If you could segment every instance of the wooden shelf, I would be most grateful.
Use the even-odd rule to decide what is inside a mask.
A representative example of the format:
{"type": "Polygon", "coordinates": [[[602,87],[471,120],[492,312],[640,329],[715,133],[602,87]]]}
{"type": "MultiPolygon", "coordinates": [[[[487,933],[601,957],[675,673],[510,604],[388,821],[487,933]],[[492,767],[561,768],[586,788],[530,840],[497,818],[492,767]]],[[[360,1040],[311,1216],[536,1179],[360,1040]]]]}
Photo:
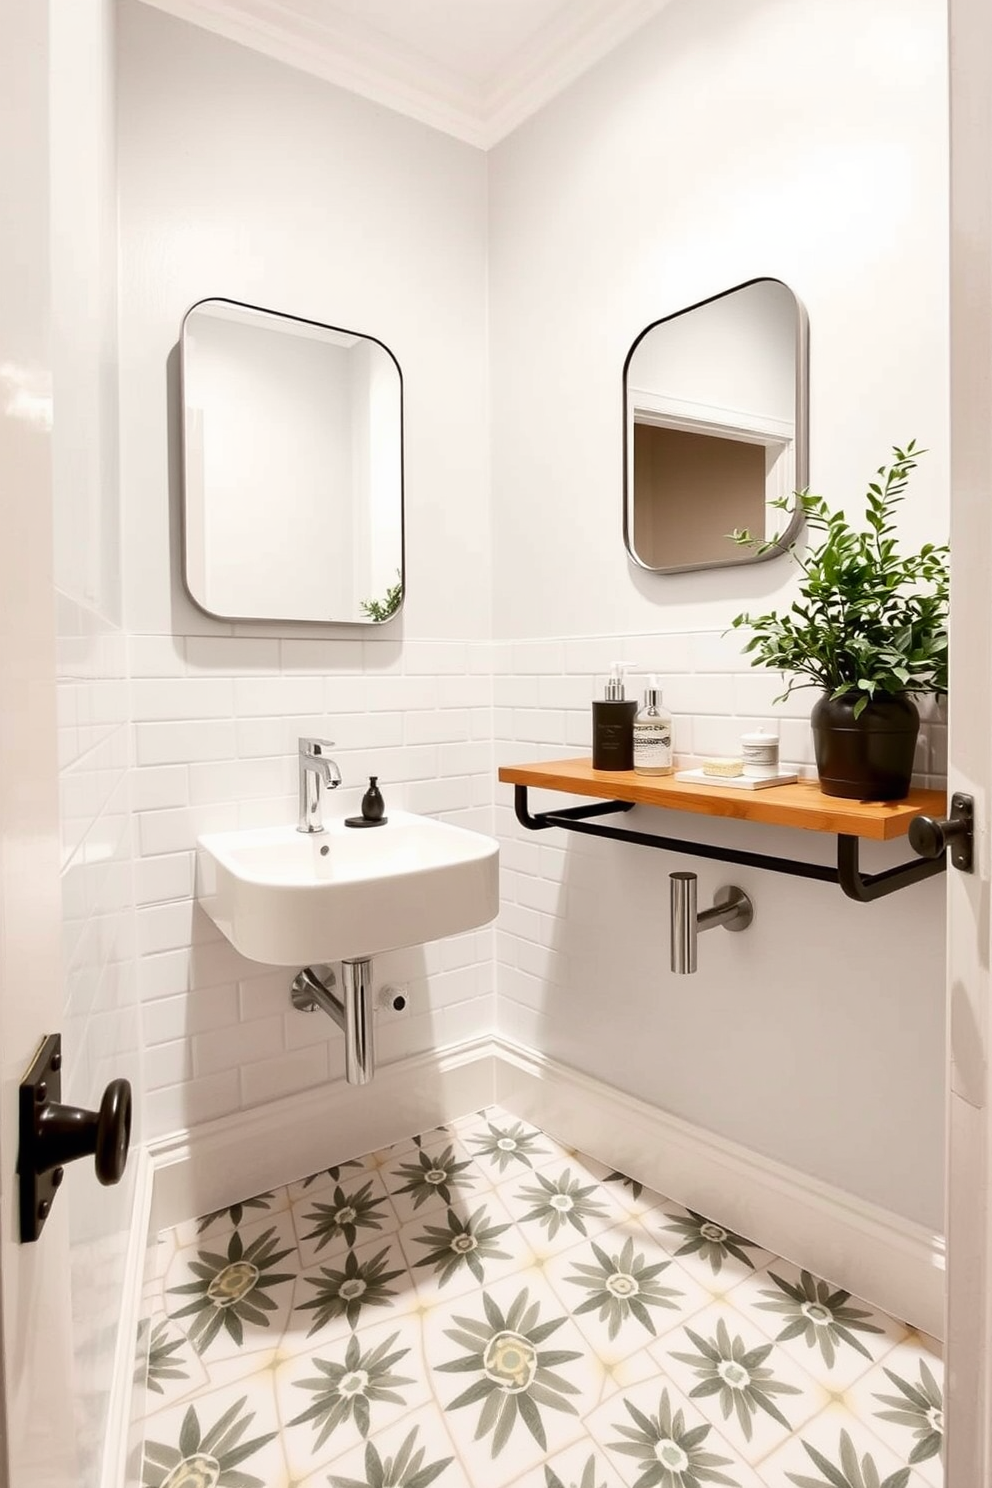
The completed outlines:
{"type": "Polygon", "coordinates": [[[942,818],[947,807],[944,791],[913,789],[904,801],[888,804],[848,800],[823,794],[812,781],[748,792],[677,781],[672,776],[650,777],[638,773],[594,770],[588,757],[523,765],[500,767],[499,781],[591,798],[625,801],[699,814],[880,841],[894,840],[906,836],[911,820],[919,814],[942,818]]]}

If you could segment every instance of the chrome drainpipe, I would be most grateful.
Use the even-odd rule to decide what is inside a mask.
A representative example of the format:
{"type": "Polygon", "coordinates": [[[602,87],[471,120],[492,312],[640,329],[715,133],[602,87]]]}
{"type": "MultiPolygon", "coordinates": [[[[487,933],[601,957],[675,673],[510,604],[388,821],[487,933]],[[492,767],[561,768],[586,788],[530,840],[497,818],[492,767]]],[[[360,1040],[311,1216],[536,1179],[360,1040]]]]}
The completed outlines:
{"type": "Polygon", "coordinates": [[[357,1085],[369,1084],[374,1074],[373,982],[371,957],[342,961],[342,995],[336,993],[336,977],[331,966],[321,965],[302,969],[292,983],[291,1000],[295,1009],[312,1012],[320,1009],[343,1031],[345,1039],[345,1074],[348,1082],[357,1085]]]}

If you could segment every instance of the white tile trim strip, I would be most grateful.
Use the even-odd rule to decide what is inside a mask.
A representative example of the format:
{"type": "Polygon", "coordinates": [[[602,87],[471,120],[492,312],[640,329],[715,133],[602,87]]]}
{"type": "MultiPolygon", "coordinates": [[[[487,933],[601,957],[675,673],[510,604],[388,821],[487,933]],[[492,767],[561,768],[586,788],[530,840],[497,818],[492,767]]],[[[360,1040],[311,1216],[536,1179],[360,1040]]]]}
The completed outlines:
{"type": "Polygon", "coordinates": [[[132,1219],[128,1240],[121,1289],[120,1314],[108,1408],[107,1427],[100,1481],[102,1488],[118,1488],[127,1481],[127,1458],[138,1324],[141,1314],[147,1246],[152,1232],[152,1208],[155,1179],[155,1165],[148,1148],[139,1146],[132,1151],[130,1160],[135,1167],[132,1219]]]}
{"type": "Polygon", "coordinates": [[[944,1337],[945,1246],[942,1236],[851,1194],[666,1113],[656,1107],[525,1048],[498,1041],[497,1102],[543,1130],[680,1203],[728,1227],[934,1337],[944,1337]]]}

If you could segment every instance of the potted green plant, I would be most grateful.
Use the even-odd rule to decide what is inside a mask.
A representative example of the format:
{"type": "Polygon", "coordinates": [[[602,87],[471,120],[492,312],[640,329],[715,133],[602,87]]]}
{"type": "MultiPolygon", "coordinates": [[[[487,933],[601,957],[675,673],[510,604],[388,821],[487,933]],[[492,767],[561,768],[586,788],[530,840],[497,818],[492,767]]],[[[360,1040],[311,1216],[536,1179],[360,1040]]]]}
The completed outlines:
{"type": "MultiPolygon", "coordinates": [[[[790,675],[783,699],[796,687],[817,686],[823,693],[810,714],[821,790],[830,795],[882,801],[904,799],[910,786],[920,717],[911,695],[947,692],[948,547],[927,543],[913,554],[900,553],[894,516],[921,451],[912,440],[904,450],[894,447],[892,464],[880,467],[866,494],[865,530],[854,530],[842,511],[832,511],[823,497],[798,491],[793,498],[802,508],[811,543],[802,553],[794,543],[789,550],[800,568],[799,597],[785,613],[739,614],[731,625],[753,631],[744,649],[753,664],[790,675]]],[[[759,543],[747,530],[730,534],[737,544],[765,552],[772,542],[759,543]]],[[[773,503],[786,511],[794,510],[790,497],[773,503]]]]}

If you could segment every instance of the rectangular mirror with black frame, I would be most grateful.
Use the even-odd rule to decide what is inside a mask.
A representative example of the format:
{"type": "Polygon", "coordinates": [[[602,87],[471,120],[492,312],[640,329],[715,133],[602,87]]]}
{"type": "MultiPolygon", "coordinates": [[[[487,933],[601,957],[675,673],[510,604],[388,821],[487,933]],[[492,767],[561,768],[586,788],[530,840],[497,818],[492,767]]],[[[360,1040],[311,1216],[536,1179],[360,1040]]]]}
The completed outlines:
{"type": "Polygon", "coordinates": [[[802,517],[789,518],[769,503],[806,486],[808,479],[808,323],[804,308],[789,287],[775,278],[755,279],[652,323],[635,340],[624,366],[624,538],[628,554],[640,567],[664,574],[752,563],[778,555],[793,541],[802,517]],[[747,528],[761,543],[776,537],[773,547],[761,556],[733,544],[730,533],[747,528]]]}
{"type": "Polygon", "coordinates": [[[403,600],[404,573],[402,376],[394,355],[377,338],[222,299],[208,299],[195,304],[184,318],[181,342],[185,583],[198,607],[217,618],[375,624],[392,617],[403,600]]]}

